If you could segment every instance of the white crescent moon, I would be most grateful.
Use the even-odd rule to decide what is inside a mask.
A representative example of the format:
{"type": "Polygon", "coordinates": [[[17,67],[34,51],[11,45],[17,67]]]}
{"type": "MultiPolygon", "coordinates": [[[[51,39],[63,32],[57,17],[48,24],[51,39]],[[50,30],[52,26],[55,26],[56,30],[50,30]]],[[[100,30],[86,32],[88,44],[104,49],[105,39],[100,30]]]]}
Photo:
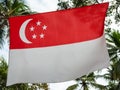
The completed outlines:
{"type": "Polygon", "coordinates": [[[24,21],[20,28],[19,34],[22,41],[29,44],[32,43],[32,42],[27,39],[25,34],[25,30],[27,25],[32,19],[26,19],[28,20],[24,21]]]}

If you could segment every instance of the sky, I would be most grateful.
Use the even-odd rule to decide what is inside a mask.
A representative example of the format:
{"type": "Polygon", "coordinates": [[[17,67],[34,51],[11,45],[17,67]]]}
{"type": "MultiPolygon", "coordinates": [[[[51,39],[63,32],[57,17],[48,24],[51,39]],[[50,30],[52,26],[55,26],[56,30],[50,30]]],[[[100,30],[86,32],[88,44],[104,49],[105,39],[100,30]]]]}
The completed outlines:
{"type": "Polygon", "coordinates": [[[31,9],[32,10],[38,12],[45,12],[56,11],[57,10],[57,6],[58,0],[25,0],[25,1],[27,4],[31,9]]]}

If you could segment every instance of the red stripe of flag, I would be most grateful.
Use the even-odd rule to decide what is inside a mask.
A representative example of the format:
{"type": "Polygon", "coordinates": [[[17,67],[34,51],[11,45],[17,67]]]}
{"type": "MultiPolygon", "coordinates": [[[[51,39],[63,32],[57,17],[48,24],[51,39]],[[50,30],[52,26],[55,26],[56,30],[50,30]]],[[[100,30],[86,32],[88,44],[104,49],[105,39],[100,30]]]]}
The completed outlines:
{"type": "Polygon", "coordinates": [[[55,12],[42,13],[38,14],[30,15],[26,16],[12,17],[9,19],[10,23],[10,48],[13,49],[31,48],[40,47],[44,47],[60,45],[67,44],[75,43],[80,42],[91,40],[98,38],[103,34],[103,30],[104,26],[103,24],[104,20],[105,12],[108,6],[108,2],[107,4],[105,3],[106,4],[93,5],[90,7],[77,8],[75,9],[63,10],[55,12]],[[30,42],[32,43],[28,43],[28,41],[30,42]],[[100,9],[103,8],[105,9],[100,9]],[[20,36],[21,33],[21,38],[20,36]],[[21,31],[20,29],[21,27],[21,31]],[[24,27],[26,28],[23,28],[24,27]]]}

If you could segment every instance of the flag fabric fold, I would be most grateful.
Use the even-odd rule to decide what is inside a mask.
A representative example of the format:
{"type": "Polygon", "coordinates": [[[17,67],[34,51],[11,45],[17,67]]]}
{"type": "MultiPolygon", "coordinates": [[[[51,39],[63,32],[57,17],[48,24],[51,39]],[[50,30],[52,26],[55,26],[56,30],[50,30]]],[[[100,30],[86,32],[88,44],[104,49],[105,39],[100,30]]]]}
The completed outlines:
{"type": "Polygon", "coordinates": [[[9,17],[10,27],[10,54],[8,74],[7,85],[10,85],[18,83],[49,83],[62,82],[75,79],[89,73],[102,68],[108,67],[109,63],[109,59],[108,52],[106,46],[104,34],[104,22],[108,5],[108,3],[101,3],[103,4],[99,4],[72,9],[43,13],[36,14],[24,16],[9,17]]]}

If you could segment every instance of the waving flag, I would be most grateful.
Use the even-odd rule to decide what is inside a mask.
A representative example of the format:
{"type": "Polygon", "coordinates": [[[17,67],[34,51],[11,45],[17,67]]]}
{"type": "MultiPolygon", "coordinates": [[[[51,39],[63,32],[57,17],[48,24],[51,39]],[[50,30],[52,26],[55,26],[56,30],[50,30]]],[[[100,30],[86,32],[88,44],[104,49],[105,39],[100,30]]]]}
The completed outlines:
{"type": "Polygon", "coordinates": [[[10,57],[8,75],[7,85],[9,85],[17,83],[39,83],[60,82],[75,79],[81,76],[89,73],[93,71],[107,67],[108,67],[109,63],[109,59],[104,36],[104,21],[106,14],[107,9],[108,7],[108,3],[104,3],[102,4],[98,4],[89,6],[85,6],[85,7],[59,11],[43,13],[24,16],[18,16],[9,18],[10,26],[10,57]]]}

